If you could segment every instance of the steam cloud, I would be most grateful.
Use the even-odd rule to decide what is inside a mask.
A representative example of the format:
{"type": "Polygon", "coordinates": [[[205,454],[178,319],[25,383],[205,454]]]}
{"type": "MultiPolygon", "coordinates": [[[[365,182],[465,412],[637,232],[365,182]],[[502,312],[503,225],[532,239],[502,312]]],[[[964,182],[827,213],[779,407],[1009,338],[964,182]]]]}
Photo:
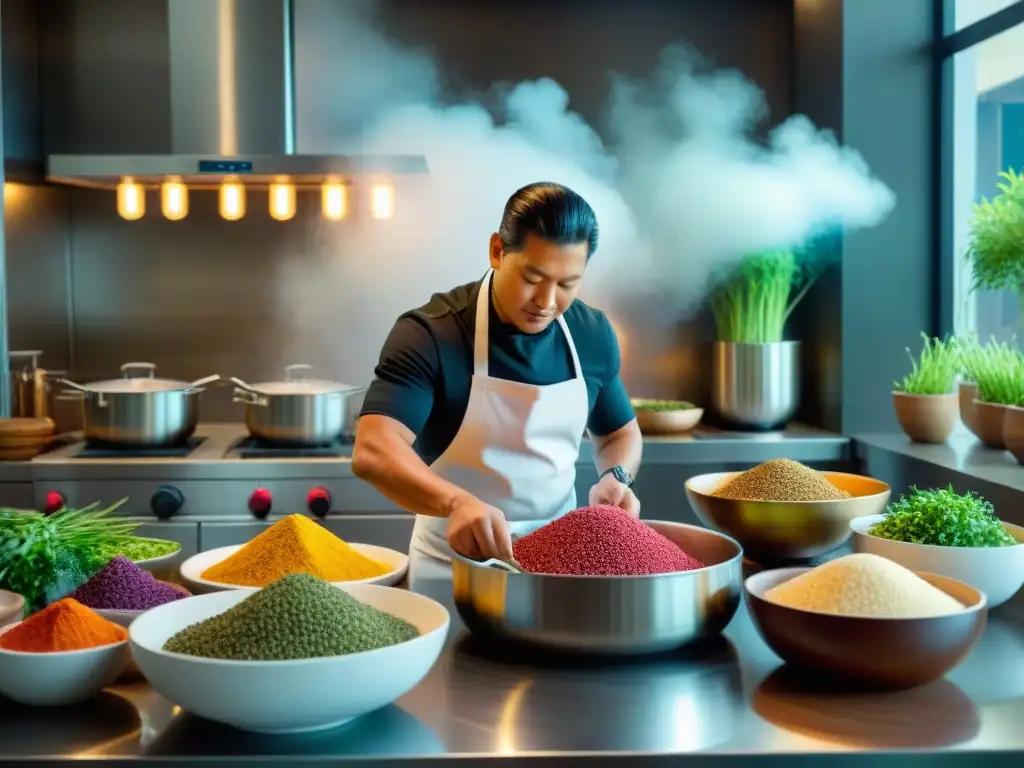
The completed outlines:
{"type": "Polygon", "coordinates": [[[750,137],[767,110],[762,91],[736,71],[714,71],[696,53],[681,47],[664,51],[659,69],[640,82],[615,74],[610,78],[608,144],[570,107],[568,94],[552,79],[521,83],[504,92],[501,125],[481,103],[439,104],[441,75],[429,56],[387,40],[375,29],[372,3],[338,3],[320,2],[316,19],[306,15],[297,60],[300,82],[330,60],[329,91],[299,92],[299,144],[302,151],[425,155],[430,175],[395,179],[397,208],[394,219],[322,225],[310,256],[283,260],[280,299],[305,333],[296,333],[303,359],[330,360],[333,367],[367,380],[385,335],[399,313],[426,302],[430,294],[478,278],[486,268],[486,240],[497,227],[504,202],[515,189],[540,179],[561,182],[581,193],[596,210],[601,228],[599,249],[589,269],[582,296],[615,317],[647,305],[652,333],[666,330],[699,306],[709,273],[749,250],[798,244],[832,227],[851,229],[878,225],[896,204],[892,190],[871,175],[862,157],[801,116],[793,116],[772,130],[765,145],[750,137]],[[344,336],[329,334],[312,350],[309,327],[346,328],[344,336]]]}

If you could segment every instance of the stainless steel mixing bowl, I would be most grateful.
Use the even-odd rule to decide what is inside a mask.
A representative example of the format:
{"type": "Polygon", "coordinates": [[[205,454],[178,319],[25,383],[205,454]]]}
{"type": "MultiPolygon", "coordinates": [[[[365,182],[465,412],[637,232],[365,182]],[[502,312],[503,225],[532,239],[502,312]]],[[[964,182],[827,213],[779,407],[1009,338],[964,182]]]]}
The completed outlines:
{"type": "Polygon", "coordinates": [[[732,619],[739,605],[742,583],[742,549],[735,539],[701,527],[662,521],[644,521],[707,566],[698,570],[666,574],[624,577],[511,574],[458,556],[453,559],[454,602],[466,626],[473,632],[558,650],[625,655],[666,651],[720,633],[732,619]]]}
{"type": "Polygon", "coordinates": [[[695,476],[685,482],[687,496],[697,516],[705,525],[734,537],[742,546],[747,557],[756,561],[802,560],[817,557],[831,551],[846,542],[852,534],[849,524],[854,518],[881,513],[887,505],[891,491],[889,484],[864,476],[835,472],[822,472],[828,482],[852,494],[848,499],[797,502],[736,500],[716,497],[710,494],[740,472],[724,472],[695,476]]]}

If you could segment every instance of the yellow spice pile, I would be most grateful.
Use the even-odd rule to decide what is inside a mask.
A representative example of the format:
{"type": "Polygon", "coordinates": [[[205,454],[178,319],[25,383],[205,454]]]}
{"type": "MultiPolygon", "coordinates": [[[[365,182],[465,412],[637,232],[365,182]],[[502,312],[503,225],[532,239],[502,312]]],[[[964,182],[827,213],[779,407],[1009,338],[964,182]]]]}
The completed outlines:
{"type": "Polygon", "coordinates": [[[711,496],[739,500],[766,501],[817,501],[850,498],[850,494],[828,482],[821,473],[798,462],[788,459],[775,459],[763,463],[738,475],[714,491],[711,496]]]}
{"type": "Polygon", "coordinates": [[[873,554],[856,553],[830,561],[766,591],[763,597],[768,601],[791,608],[838,615],[877,618],[922,618],[942,616],[960,612],[965,608],[960,602],[897,563],[873,554]]]}
{"type": "Polygon", "coordinates": [[[231,556],[205,570],[201,578],[211,581],[239,586],[264,587],[287,575],[305,573],[327,581],[349,581],[376,577],[389,572],[390,567],[362,555],[323,527],[301,515],[291,515],[282,519],[254,538],[231,556]]]}

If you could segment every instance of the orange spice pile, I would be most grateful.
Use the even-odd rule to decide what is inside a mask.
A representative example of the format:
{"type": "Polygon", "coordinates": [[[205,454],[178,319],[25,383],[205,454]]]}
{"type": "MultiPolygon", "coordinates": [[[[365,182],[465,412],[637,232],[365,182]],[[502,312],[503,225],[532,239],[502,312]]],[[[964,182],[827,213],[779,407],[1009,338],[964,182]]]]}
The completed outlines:
{"type": "Polygon", "coordinates": [[[126,641],[127,632],[124,628],[105,619],[95,612],[72,598],[65,598],[37,612],[24,621],[0,635],[0,649],[18,652],[41,653],[80,650],[126,641]]]}

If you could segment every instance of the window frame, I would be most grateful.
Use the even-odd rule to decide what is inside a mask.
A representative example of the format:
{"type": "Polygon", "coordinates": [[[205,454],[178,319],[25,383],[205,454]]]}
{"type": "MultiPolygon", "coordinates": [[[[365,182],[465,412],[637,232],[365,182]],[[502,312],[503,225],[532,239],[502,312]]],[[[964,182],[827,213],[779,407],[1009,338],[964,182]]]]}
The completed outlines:
{"type": "Polygon", "coordinates": [[[935,38],[932,55],[935,78],[935,116],[937,135],[935,163],[939,171],[934,206],[938,227],[935,261],[937,279],[934,283],[934,324],[939,336],[951,335],[955,332],[956,304],[956,256],[954,246],[955,219],[954,215],[955,195],[953,180],[955,160],[955,106],[954,59],[956,54],[992,38],[1024,22],[1024,0],[1020,0],[959,30],[955,30],[955,0],[934,0],[937,5],[935,38]]]}

